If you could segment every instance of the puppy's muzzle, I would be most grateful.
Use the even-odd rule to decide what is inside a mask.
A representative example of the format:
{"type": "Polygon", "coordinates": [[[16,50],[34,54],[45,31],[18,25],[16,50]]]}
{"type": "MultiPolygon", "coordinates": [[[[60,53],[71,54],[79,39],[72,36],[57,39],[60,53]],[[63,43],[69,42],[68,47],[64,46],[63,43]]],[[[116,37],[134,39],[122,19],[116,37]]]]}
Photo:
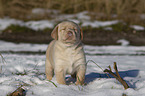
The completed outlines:
{"type": "Polygon", "coordinates": [[[76,37],[75,39],[75,37],[76,35],[74,30],[72,29],[68,29],[66,32],[64,41],[69,42],[75,42],[76,37]]]}
{"type": "Polygon", "coordinates": [[[66,34],[66,40],[72,40],[73,38],[73,32],[72,31],[68,31],[66,34]]]}
{"type": "Polygon", "coordinates": [[[74,34],[72,33],[74,32],[70,31],[66,34],[70,37],[74,34]]]}

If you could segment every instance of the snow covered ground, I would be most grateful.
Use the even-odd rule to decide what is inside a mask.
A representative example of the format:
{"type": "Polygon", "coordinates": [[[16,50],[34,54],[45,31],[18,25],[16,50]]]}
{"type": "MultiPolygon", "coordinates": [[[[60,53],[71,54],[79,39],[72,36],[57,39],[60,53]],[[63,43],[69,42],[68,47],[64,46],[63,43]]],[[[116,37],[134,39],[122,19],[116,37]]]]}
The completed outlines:
{"type": "MultiPolygon", "coordinates": [[[[110,64],[113,68],[113,62],[117,62],[118,68],[120,75],[124,78],[131,88],[124,90],[123,86],[114,78],[113,77],[109,78],[101,71],[103,70],[98,67],[92,61],[88,62],[85,82],[88,84],[84,86],[77,86],[73,84],[67,85],[63,85],[57,84],[55,76],[52,81],[58,86],[56,87],[50,82],[45,80],[45,54],[39,54],[40,51],[40,53],[44,53],[47,47],[47,44],[35,44],[21,43],[17,44],[9,42],[1,41],[0,42],[0,51],[5,59],[6,63],[2,63],[2,59],[0,59],[0,66],[2,69],[0,75],[0,96],[5,96],[9,93],[12,92],[21,85],[25,85],[23,88],[27,90],[26,95],[29,96],[84,96],[82,95],[89,96],[122,96],[122,94],[127,94],[127,96],[145,96],[145,46],[93,46],[85,45],[84,47],[86,55],[87,61],[89,60],[93,60],[95,62],[104,69],[106,69],[110,64]],[[26,53],[31,53],[29,54],[26,53]]],[[[70,78],[69,74],[67,77],[66,75],[67,82],[70,82],[74,81],[70,78]]]]}

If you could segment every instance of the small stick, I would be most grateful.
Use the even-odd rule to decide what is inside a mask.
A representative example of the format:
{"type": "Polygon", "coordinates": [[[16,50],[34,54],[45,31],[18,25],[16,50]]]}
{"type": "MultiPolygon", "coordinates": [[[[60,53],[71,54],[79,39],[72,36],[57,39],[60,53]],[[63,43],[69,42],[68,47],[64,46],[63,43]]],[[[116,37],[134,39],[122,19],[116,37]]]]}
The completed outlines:
{"type": "Polygon", "coordinates": [[[117,67],[117,65],[115,61],[114,63],[114,68],[119,79],[119,83],[120,81],[123,85],[125,89],[129,88],[128,84],[127,84],[123,78],[122,79],[118,72],[117,67]]]}
{"type": "Polygon", "coordinates": [[[111,71],[112,70],[105,69],[104,72],[107,72],[113,76],[123,85],[125,89],[128,89],[129,87],[127,83],[126,83],[124,79],[121,78],[118,72],[117,65],[115,61],[114,64],[114,68],[116,72],[116,74],[111,71]]]}
{"type": "Polygon", "coordinates": [[[7,96],[25,96],[26,94],[25,95],[25,90],[21,87],[18,88],[12,93],[7,96]]]}
{"type": "Polygon", "coordinates": [[[113,76],[118,80],[119,80],[118,76],[111,71],[107,69],[105,69],[104,72],[107,72],[113,76]]]}
{"type": "Polygon", "coordinates": [[[112,69],[110,65],[107,67],[111,70],[109,71],[112,71],[112,69]]]}
{"type": "Polygon", "coordinates": [[[114,63],[114,67],[116,74],[119,78],[121,78],[118,72],[117,66],[115,61],[114,63]]]}

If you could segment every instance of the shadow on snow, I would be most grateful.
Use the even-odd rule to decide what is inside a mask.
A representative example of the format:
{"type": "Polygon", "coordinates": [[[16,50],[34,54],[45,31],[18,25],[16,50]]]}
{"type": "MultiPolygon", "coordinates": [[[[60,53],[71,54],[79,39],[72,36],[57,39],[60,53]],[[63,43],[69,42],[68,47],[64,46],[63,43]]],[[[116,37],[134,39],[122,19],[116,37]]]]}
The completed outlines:
{"type": "MultiPolygon", "coordinates": [[[[88,74],[87,74],[85,78],[85,81],[87,84],[93,81],[98,78],[109,78],[110,77],[111,78],[115,78],[111,75],[109,74],[108,73],[109,77],[104,73],[105,74],[102,74],[93,72],[88,74]]],[[[119,73],[122,78],[129,77],[137,77],[139,73],[139,70],[135,69],[135,70],[121,71],[119,71],[119,73]]],[[[128,81],[125,80],[131,89],[132,88],[136,88],[135,83],[136,85],[137,81],[133,82],[132,84],[128,81]]],[[[115,72],[114,71],[114,73],[115,73],[115,72]]]]}
{"type": "MultiPolygon", "coordinates": [[[[102,73],[102,74],[93,72],[88,74],[85,76],[85,83],[89,84],[89,83],[94,81],[95,80],[99,78],[100,80],[100,78],[104,78],[109,79],[109,77],[112,78],[114,78],[112,75],[108,74],[110,76],[108,77],[105,73],[102,73]]],[[[139,70],[135,69],[135,70],[121,71],[119,71],[119,73],[122,78],[129,77],[137,77],[139,73],[139,70]]],[[[130,81],[132,82],[128,81],[125,80],[131,89],[132,88],[136,88],[136,83],[139,81],[132,81],[134,80],[130,81]]],[[[67,84],[68,83],[69,83],[73,82],[73,84],[76,80],[72,78],[68,77],[66,77],[67,84]]]]}

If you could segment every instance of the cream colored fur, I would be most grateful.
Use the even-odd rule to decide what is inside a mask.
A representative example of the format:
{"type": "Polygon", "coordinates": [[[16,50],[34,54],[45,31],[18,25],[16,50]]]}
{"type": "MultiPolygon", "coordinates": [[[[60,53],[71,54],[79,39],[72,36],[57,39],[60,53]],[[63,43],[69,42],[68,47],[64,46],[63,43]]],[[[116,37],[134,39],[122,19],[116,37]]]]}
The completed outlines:
{"type": "Polygon", "coordinates": [[[76,80],[76,84],[80,84],[80,85],[84,83],[86,68],[86,61],[84,52],[83,47],[81,41],[82,37],[83,39],[83,34],[79,26],[73,22],[67,21],[66,21],[57,25],[54,29],[51,35],[56,40],[51,41],[51,42],[48,47],[46,53],[46,67],[45,65],[46,78],[49,80],[51,80],[55,72],[56,79],[59,84],[66,84],[65,77],[66,74],[69,74],[73,76],[71,77],[76,77],[77,81],[76,80]]]}

